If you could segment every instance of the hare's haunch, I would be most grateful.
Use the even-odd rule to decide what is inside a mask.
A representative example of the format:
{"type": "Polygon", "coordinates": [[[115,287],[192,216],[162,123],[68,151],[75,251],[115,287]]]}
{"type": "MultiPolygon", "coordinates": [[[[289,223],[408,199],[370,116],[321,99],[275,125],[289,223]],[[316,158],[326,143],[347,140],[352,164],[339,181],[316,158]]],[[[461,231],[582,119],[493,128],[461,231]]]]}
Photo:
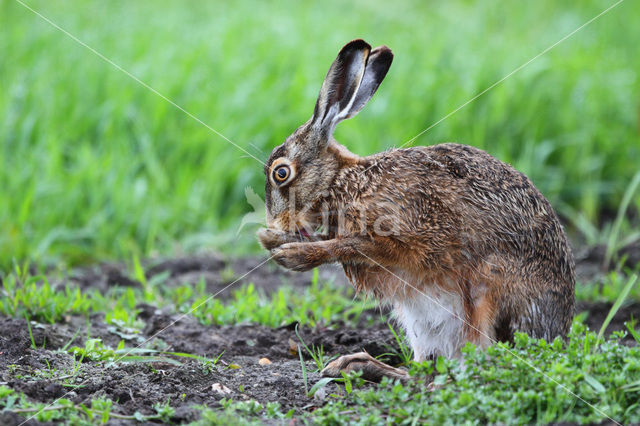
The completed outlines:
{"type": "MultiPolygon", "coordinates": [[[[477,148],[450,143],[433,146],[391,150],[361,158],[337,143],[331,134],[339,122],[356,114],[374,94],[390,67],[393,57],[391,50],[384,46],[373,49],[363,40],[355,40],[345,45],[327,73],[311,119],[300,127],[273,151],[265,167],[267,227],[259,232],[259,240],[279,264],[293,270],[306,270],[328,262],[339,262],[357,290],[367,292],[392,305],[397,318],[404,328],[418,361],[438,355],[457,356],[467,340],[484,347],[494,340],[510,340],[516,330],[547,339],[565,335],[569,329],[574,311],[574,264],[565,234],[550,204],[525,175],[477,148]]],[[[357,356],[359,366],[367,357],[357,356]]]]}

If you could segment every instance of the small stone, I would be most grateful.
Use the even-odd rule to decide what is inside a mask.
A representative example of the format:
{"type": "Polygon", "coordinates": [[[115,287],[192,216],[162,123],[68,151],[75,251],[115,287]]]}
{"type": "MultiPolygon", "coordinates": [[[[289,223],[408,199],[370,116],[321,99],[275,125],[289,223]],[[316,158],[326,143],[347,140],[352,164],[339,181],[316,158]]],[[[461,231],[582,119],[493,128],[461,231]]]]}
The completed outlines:
{"type": "Polygon", "coordinates": [[[289,353],[293,356],[297,356],[298,354],[298,346],[290,337],[288,340],[289,349],[289,353]]]}
{"type": "Polygon", "coordinates": [[[327,395],[327,392],[325,387],[322,387],[315,392],[313,396],[314,399],[321,401],[325,399],[327,395]]]}
{"type": "Polygon", "coordinates": [[[231,390],[227,387],[219,383],[215,383],[212,385],[212,389],[213,391],[222,395],[227,395],[231,393],[231,390]]]}
{"type": "Polygon", "coordinates": [[[258,362],[259,364],[259,365],[263,366],[272,364],[272,363],[268,358],[264,357],[262,358],[260,358],[258,362]]]}

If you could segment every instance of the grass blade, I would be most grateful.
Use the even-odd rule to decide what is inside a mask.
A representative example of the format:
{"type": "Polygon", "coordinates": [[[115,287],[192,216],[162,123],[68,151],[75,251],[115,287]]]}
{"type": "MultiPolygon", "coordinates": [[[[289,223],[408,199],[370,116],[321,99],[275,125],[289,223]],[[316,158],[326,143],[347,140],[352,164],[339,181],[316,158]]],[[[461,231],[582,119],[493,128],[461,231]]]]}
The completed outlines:
{"type": "Polygon", "coordinates": [[[137,356],[126,356],[118,360],[118,362],[128,362],[149,363],[153,363],[157,362],[170,364],[178,366],[183,365],[180,362],[171,358],[159,356],[137,356]]]}
{"type": "Polygon", "coordinates": [[[597,337],[597,341],[600,342],[603,336],[606,329],[617,312],[623,303],[626,299],[631,289],[635,284],[637,280],[638,276],[635,274],[630,277],[630,278],[610,310],[601,327],[597,337]]]}
{"type": "Polygon", "coordinates": [[[308,383],[307,376],[307,372],[305,363],[300,349],[301,349],[299,345],[298,346],[298,352],[302,370],[303,379],[305,387],[305,395],[309,395],[308,383]]]}
{"type": "Polygon", "coordinates": [[[634,339],[639,345],[640,343],[640,330],[636,330],[635,327],[636,321],[637,320],[633,319],[631,321],[627,322],[625,322],[625,325],[628,330],[634,339]]]}
{"type": "Polygon", "coordinates": [[[622,223],[625,217],[626,212],[634,194],[640,184],[640,170],[633,177],[624,194],[618,209],[617,215],[608,238],[603,268],[608,268],[614,254],[621,247],[618,247],[618,237],[622,223]]]}

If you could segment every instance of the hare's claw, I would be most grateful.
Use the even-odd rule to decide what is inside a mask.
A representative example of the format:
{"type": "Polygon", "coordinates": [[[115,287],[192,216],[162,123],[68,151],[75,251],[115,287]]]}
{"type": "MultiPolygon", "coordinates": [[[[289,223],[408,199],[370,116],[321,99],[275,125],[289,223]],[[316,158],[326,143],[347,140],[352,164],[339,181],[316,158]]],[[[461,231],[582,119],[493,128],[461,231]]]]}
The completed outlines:
{"type": "Polygon", "coordinates": [[[306,271],[322,264],[324,260],[317,256],[317,250],[311,244],[313,243],[287,243],[271,250],[272,255],[275,262],[288,269],[296,271],[306,271]]]}
{"type": "Polygon", "coordinates": [[[374,358],[366,352],[361,352],[342,356],[328,364],[322,371],[322,375],[326,377],[341,377],[341,371],[347,372],[356,371],[362,371],[362,378],[369,381],[378,382],[385,376],[394,379],[399,379],[406,382],[409,378],[408,373],[404,370],[390,366],[374,358]]]}

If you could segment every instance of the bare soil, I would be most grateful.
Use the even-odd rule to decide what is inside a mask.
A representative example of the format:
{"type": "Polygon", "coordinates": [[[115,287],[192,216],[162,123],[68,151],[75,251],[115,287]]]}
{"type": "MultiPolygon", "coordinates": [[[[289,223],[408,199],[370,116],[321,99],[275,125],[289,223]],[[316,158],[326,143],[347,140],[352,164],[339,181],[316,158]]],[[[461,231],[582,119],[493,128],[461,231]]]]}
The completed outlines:
{"type": "MultiPolygon", "coordinates": [[[[171,315],[148,305],[140,305],[140,317],[146,325],[141,336],[129,336],[114,327],[104,323],[104,315],[98,314],[88,318],[70,317],[64,322],[51,325],[32,323],[33,336],[37,349],[33,349],[26,322],[22,319],[0,317],[0,382],[27,395],[33,400],[48,403],[63,396],[79,404],[104,395],[115,402],[112,412],[127,415],[138,411],[144,414],[154,414],[151,407],[156,403],[170,402],[176,409],[173,421],[179,423],[195,420],[199,412],[192,405],[218,406],[221,399],[247,400],[253,399],[261,403],[280,402],[284,411],[294,408],[298,414],[323,404],[321,399],[306,396],[303,376],[296,345],[295,323],[272,329],[258,325],[204,326],[189,316],[171,315]],[[35,373],[55,369],[58,375],[71,374],[75,361],[71,355],[57,350],[68,344],[83,346],[88,333],[114,348],[123,337],[132,348],[150,337],[158,348],[210,357],[224,353],[216,367],[210,370],[197,360],[179,359],[181,366],[161,362],[149,363],[122,363],[106,368],[100,363],[85,361],[76,380],[78,386],[65,386],[63,381],[35,373]],[[271,364],[260,365],[260,358],[267,358],[271,364]]],[[[398,349],[394,339],[386,324],[380,321],[381,311],[373,310],[364,314],[356,327],[338,323],[325,327],[313,329],[302,327],[299,332],[307,344],[322,345],[329,356],[364,350],[375,356],[389,352],[389,348],[398,349]]],[[[261,261],[257,258],[247,258],[228,262],[214,254],[157,261],[147,269],[149,275],[162,273],[169,274],[168,285],[196,281],[203,276],[212,295],[224,289],[231,281],[223,279],[223,271],[231,266],[236,276],[242,276],[261,261]]],[[[138,286],[138,282],[126,276],[122,265],[100,265],[75,271],[68,280],[83,288],[95,287],[103,291],[113,285],[138,286]]],[[[250,281],[268,293],[276,289],[285,282],[301,288],[310,284],[311,274],[295,274],[283,271],[272,265],[266,265],[248,275],[242,282],[250,281]]],[[[607,303],[580,303],[577,312],[588,311],[587,323],[591,329],[598,329],[612,306],[607,303]]],[[[640,303],[634,303],[623,307],[614,318],[607,331],[624,329],[624,322],[632,316],[640,318],[640,303]]],[[[321,270],[322,277],[344,282],[344,278],[339,268],[329,267],[321,270]]],[[[9,413],[1,413],[0,424],[20,424],[25,418],[9,413]]],[[[312,363],[308,363],[308,387],[321,378],[312,363]]],[[[592,255],[579,267],[590,270],[599,260],[592,255]]],[[[328,392],[342,392],[337,385],[329,384],[328,392]]],[[[216,297],[227,298],[230,291],[225,290],[216,297]]],[[[111,419],[111,424],[124,424],[128,421],[111,419]]]]}

